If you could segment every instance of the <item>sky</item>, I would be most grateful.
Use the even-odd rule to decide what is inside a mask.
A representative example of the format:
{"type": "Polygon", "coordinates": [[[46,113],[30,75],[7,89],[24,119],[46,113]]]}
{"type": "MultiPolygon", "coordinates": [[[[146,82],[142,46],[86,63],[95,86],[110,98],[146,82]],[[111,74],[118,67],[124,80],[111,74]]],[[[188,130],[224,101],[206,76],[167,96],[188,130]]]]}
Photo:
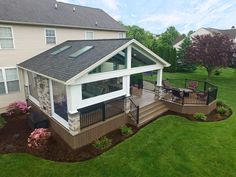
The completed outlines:
{"type": "Polygon", "coordinates": [[[137,25],[155,34],[159,34],[163,32],[170,26],[174,26],[182,33],[187,33],[191,30],[196,30],[202,27],[209,27],[223,29],[231,28],[232,26],[236,26],[236,0],[57,0],[59,1],[82,5],[85,6],[100,8],[107,12],[110,15],[117,20],[121,21],[127,25],[137,25]]]}

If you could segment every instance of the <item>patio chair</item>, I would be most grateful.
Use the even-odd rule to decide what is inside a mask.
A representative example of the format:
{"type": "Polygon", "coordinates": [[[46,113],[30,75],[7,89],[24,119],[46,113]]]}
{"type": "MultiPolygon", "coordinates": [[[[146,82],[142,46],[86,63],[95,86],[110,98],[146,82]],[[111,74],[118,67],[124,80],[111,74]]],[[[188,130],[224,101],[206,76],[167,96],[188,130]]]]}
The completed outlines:
{"type": "Polygon", "coordinates": [[[162,83],[164,88],[167,89],[172,89],[173,88],[168,80],[163,80],[162,83]]]}
{"type": "Polygon", "coordinates": [[[178,101],[182,100],[183,96],[181,91],[178,89],[172,89],[172,94],[173,98],[172,96],[172,101],[178,101]]]}
{"type": "Polygon", "coordinates": [[[197,99],[202,100],[200,101],[204,101],[207,100],[208,92],[210,91],[206,90],[203,92],[198,92],[197,95],[197,99]]]}
{"type": "Polygon", "coordinates": [[[189,81],[188,85],[188,89],[195,91],[196,90],[198,86],[198,82],[196,81],[189,81]]]}

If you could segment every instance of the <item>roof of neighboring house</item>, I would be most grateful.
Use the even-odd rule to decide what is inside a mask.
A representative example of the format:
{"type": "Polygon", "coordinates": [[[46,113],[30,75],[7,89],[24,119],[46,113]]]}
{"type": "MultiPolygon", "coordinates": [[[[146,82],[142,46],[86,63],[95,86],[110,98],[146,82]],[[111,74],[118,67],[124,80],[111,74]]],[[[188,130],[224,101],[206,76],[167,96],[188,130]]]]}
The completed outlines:
{"type": "Polygon", "coordinates": [[[101,9],[87,7],[71,4],[60,2],[55,1],[57,0],[0,0],[0,22],[15,23],[26,24],[43,25],[76,28],[95,29],[99,29],[117,31],[127,31],[123,26],[116,21],[110,16],[101,9]]]}
{"type": "Polygon", "coordinates": [[[185,35],[179,35],[175,40],[172,45],[174,45],[181,41],[185,38],[185,35]]]}
{"type": "Polygon", "coordinates": [[[115,52],[114,54],[120,50],[127,48],[131,44],[141,47],[141,49],[157,59],[161,63],[162,63],[164,67],[169,66],[167,62],[133,39],[102,39],[98,40],[70,40],[65,42],[42,53],[30,59],[18,64],[19,67],[47,77],[49,77],[59,81],[66,82],[70,80],[87,69],[106,57],[115,52]],[[89,50],[85,51],[81,52],[81,49],[86,50],[86,47],[89,50]],[[75,54],[79,54],[76,56],[71,56],[75,54]]]}
{"type": "Polygon", "coordinates": [[[207,28],[203,28],[213,33],[219,33],[227,35],[230,39],[235,39],[236,37],[236,29],[235,28],[227,29],[222,30],[224,29],[207,28]]]}
{"type": "Polygon", "coordinates": [[[122,46],[132,39],[104,39],[102,40],[81,40],[67,41],[59,45],[28,60],[18,65],[19,66],[24,68],[56,79],[62,81],[67,81],[81,72],[92,65],[122,46]],[[93,48],[87,52],[84,53],[78,57],[74,58],[70,57],[70,55],[83,48],[87,46],[93,46],[93,48]],[[64,51],[55,55],[50,54],[66,46],[72,46],[64,51]]]}

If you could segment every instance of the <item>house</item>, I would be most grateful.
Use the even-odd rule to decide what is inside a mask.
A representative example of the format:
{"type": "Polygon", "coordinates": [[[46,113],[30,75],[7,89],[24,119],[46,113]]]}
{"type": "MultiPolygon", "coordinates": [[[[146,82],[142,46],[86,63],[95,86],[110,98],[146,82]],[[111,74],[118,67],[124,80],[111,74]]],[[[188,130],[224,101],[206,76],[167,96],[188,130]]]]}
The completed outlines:
{"type": "Polygon", "coordinates": [[[20,81],[23,77],[23,73],[17,72],[16,65],[19,63],[68,40],[96,39],[117,38],[126,38],[126,29],[101,9],[80,6],[72,4],[64,3],[53,0],[0,0],[0,59],[1,57],[0,66],[0,108],[6,107],[8,104],[25,98],[24,93],[24,85],[20,81]]]}
{"type": "Polygon", "coordinates": [[[153,71],[157,72],[157,77],[156,86],[162,86],[162,72],[164,67],[169,67],[168,63],[134,39],[101,39],[99,40],[70,40],[56,46],[34,57],[19,64],[18,69],[23,75],[22,83],[24,84],[26,95],[30,103],[45,113],[49,118],[51,125],[58,134],[73,148],[77,148],[87,144],[104,135],[111,131],[119,128],[130,121],[139,124],[139,108],[149,110],[153,108],[151,113],[152,118],[168,110],[164,105],[160,106],[160,102],[156,102],[155,93],[142,90],[142,96],[136,95],[139,90],[131,87],[131,80],[138,74],[153,71]],[[133,115],[132,120],[127,117],[129,113],[133,115]],[[131,95],[134,99],[130,100],[131,95]]]}
{"type": "MultiPolygon", "coordinates": [[[[204,35],[218,33],[226,35],[236,43],[236,30],[233,25],[233,27],[230,29],[223,29],[207,28],[201,28],[196,31],[189,36],[192,37],[193,37],[197,35],[204,35]]],[[[177,49],[179,49],[184,39],[185,38],[179,38],[173,43],[173,47],[177,49]]]]}

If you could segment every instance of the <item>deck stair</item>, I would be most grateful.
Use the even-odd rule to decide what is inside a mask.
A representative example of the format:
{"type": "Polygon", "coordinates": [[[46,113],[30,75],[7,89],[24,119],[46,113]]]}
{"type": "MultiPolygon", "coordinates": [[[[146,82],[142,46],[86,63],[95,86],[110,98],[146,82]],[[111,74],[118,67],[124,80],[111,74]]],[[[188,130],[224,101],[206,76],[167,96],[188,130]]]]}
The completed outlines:
{"type": "Polygon", "coordinates": [[[138,127],[142,126],[148,123],[157,117],[163,114],[168,111],[168,107],[161,101],[160,101],[153,103],[149,105],[145,106],[141,108],[140,107],[139,116],[139,122],[138,127]]]}

